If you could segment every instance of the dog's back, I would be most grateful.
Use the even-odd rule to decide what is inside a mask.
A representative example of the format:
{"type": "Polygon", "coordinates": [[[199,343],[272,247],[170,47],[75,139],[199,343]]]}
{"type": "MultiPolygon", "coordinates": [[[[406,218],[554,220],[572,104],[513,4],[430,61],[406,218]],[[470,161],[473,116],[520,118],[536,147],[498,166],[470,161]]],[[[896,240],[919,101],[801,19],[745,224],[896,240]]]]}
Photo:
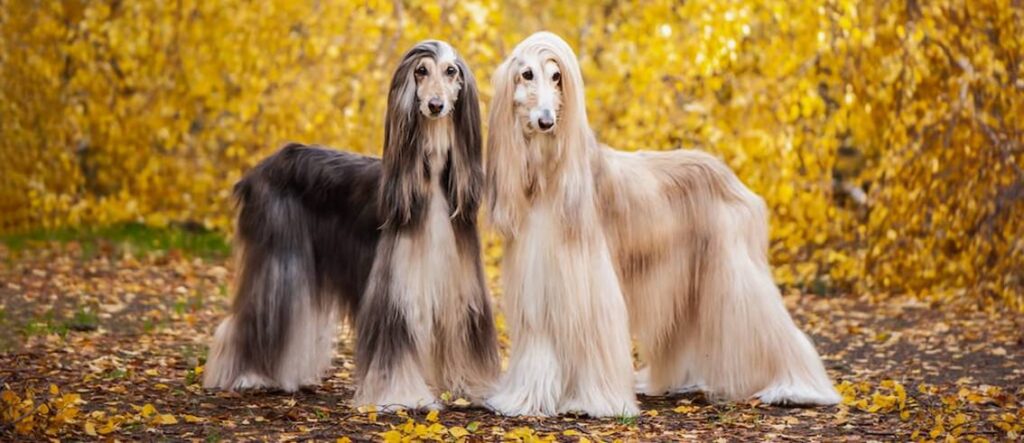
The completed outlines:
{"type": "Polygon", "coordinates": [[[218,331],[208,364],[206,386],[233,389],[266,386],[292,391],[303,385],[317,383],[332,358],[332,327],[339,312],[352,316],[357,310],[374,260],[381,224],[378,209],[381,159],[311,146],[289,144],[254,167],[235,185],[234,192],[238,206],[236,246],[239,271],[232,313],[218,331]]]}
{"type": "Polygon", "coordinates": [[[343,303],[353,312],[366,285],[382,223],[378,210],[381,163],[379,158],[292,143],[261,162],[244,176],[235,187],[234,193],[239,206],[237,236],[247,249],[257,245],[271,246],[292,240],[304,233],[294,232],[301,228],[309,237],[316,264],[320,296],[331,294],[342,297],[343,303]]]}

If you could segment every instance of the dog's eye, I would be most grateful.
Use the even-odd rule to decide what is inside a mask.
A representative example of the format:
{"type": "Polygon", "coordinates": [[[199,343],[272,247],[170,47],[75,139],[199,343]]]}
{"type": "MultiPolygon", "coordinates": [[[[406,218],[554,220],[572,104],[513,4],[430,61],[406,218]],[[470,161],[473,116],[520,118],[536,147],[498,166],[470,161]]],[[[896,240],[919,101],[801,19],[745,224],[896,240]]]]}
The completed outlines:
{"type": "Polygon", "coordinates": [[[552,81],[557,82],[559,82],[561,78],[561,76],[559,72],[555,72],[552,76],[552,81]]]}
{"type": "Polygon", "coordinates": [[[528,71],[524,71],[522,74],[523,79],[527,80],[528,81],[533,79],[533,74],[532,70],[526,70],[528,71]]]}
{"type": "Polygon", "coordinates": [[[457,74],[457,69],[453,67],[449,66],[446,71],[446,74],[449,76],[453,76],[457,74]]]}
{"type": "Polygon", "coordinates": [[[420,66],[415,70],[415,74],[419,76],[424,76],[428,74],[428,71],[426,67],[422,66],[420,66]]]}

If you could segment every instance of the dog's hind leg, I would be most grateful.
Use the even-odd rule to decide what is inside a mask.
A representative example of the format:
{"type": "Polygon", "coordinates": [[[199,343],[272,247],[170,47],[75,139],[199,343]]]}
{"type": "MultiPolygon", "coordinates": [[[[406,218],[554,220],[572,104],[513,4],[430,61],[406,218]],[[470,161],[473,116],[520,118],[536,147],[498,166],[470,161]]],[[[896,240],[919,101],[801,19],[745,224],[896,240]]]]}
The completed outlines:
{"type": "Polygon", "coordinates": [[[264,195],[254,201],[243,201],[239,219],[238,246],[240,267],[236,295],[230,316],[222,322],[215,335],[204,378],[204,386],[231,390],[265,387],[294,391],[302,386],[319,383],[333,353],[334,302],[319,303],[315,298],[315,267],[307,215],[299,203],[287,197],[264,195]]]}
{"type": "Polygon", "coordinates": [[[786,308],[771,275],[767,260],[767,221],[766,210],[761,199],[751,194],[746,201],[723,204],[717,210],[719,230],[713,236],[709,249],[703,259],[708,261],[704,268],[707,272],[698,296],[700,300],[694,330],[696,347],[691,364],[712,396],[722,396],[731,400],[743,400],[755,396],[768,403],[811,404],[834,404],[840,400],[809,337],[797,328],[786,308]]]}

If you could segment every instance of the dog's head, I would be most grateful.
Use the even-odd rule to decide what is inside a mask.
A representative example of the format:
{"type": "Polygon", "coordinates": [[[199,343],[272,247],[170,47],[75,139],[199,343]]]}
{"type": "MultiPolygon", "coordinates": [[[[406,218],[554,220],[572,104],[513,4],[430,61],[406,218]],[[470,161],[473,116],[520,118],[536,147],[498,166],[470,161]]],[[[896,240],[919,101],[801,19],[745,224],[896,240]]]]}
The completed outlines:
{"type": "Polygon", "coordinates": [[[451,122],[452,136],[443,175],[452,216],[475,217],[479,189],[482,185],[480,117],[477,86],[472,72],[450,44],[442,41],[426,40],[415,45],[403,56],[392,78],[386,114],[383,164],[385,177],[382,183],[382,215],[387,225],[403,226],[417,221],[428,197],[422,184],[427,177],[423,168],[425,129],[428,125],[451,122]]]}
{"type": "Polygon", "coordinates": [[[556,60],[552,57],[543,57],[547,54],[530,54],[534,56],[517,58],[513,76],[513,81],[515,85],[513,96],[515,112],[526,130],[545,133],[553,130],[561,107],[562,99],[562,91],[561,70],[556,60]]]}
{"type": "Polygon", "coordinates": [[[460,101],[460,93],[466,84],[468,69],[450,45],[441,41],[429,40],[417,44],[405,54],[393,78],[391,94],[397,95],[403,108],[416,108],[422,116],[431,119],[443,118],[451,115],[460,101]]]}
{"type": "Polygon", "coordinates": [[[530,36],[518,45],[495,73],[494,80],[496,102],[503,93],[505,101],[500,101],[495,105],[508,108],[521,130],[528,135],[555,133],[560,125],[569,117],[585,111],[582,105],[582,78],[575,55],[567,43],[557,35],[547,32],[539,32],[530,36]]]}
{"type": "MultiPolygon", "coordinates": [[[[582,75],[574,52],[563,39],[549,32],[538,32],[519,43],[495,72],[492,80],[494,93],[490,109],[487,170],[487,189],[492,224],[508,236],[520,223],[532,198],[545,192],[548,181],[539,177],[542,169],[554,174],[586,174],[587,152],[596,146],[587,120],[582,75]]],[[[580,196],[584,194],[569,191],[570,196],[580,196]]]]}

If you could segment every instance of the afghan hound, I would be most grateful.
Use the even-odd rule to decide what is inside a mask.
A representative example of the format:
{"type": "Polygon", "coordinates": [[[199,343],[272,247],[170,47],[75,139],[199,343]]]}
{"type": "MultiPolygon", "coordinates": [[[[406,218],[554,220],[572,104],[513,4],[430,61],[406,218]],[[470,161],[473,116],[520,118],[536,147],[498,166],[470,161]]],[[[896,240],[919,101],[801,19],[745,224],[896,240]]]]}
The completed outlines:
{"type": "Polygon", "coordinates": [[[544,31],[522,41],[495,73],[488,138],[487,193],[491,223],[505,236],[504,285],[507,318],[512,341],[509,370],[486,404],[506,415],[546,415],[578,411],[594,416],[637,414],[634,389],[646,394],[699,389],[716,399],[741,400],[755,397],[766,403],[833,404],[840,400],[810,340],[794,324],[773,281],[767,258],[767,211],[764,201],[745,187],[724,163],[703,152],[687,151],[624,153],[598,143],[588,123],[582,78],[576,56],[565,40],[544,31]],[[642,361],[647,365],[633,382],[631,334],[637,339],[642,361]]]}
{"type": "Polygon", "coordinates": [[[480,119],[477,87],[471,71],[448,43],[425,40],[406,52],[393,77],[388,94],[383,159],[294,144],[288,145],[247,173],[234,189],[239,206],[236,240],[240,267],[231,314],[217,327],[203,383],[208,388],[237,389],[264,387],[293,391],[303,386],[318,384],[331,362],[337,317],[344,316],[355,324],[356,405],[374,405],[384,410],[440,407],[434,394],[440,389],[479,400],[491,388],[500,368],[492,310],[483,275],[476,216],[483,185],[480,119]]]}

